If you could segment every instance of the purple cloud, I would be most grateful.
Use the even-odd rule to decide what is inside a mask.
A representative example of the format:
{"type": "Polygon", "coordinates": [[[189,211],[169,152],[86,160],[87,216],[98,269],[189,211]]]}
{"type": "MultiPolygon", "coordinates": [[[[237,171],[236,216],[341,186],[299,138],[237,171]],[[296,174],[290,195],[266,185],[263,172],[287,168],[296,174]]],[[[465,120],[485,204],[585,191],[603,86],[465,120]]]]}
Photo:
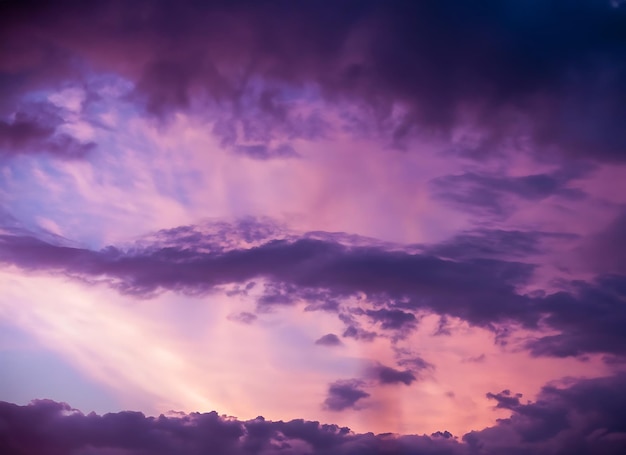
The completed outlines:
{"type": "MultiPolygon", "coordinates": [[[[494,324],[516,324],[533,329],[540,321],[561,333],[528,340],[527,347],[533,355],[574,356],[589,353],[623,354],[625,313],[621,301],[626,292],[623,276],[601,276],[594,282],[571,282],[563,291],[543,296],[520,295],[515,290],[516,285],[526,283],[534,266],[526,264],[492,259],[443,260],[431,255],[384,249],[380,247],[349,247],[338,243],[304,238],[262,241],[257,246],[246,249],[218,249],[214,252],[194,248],[193,244],[207,245],[212,243],[211,236],[185,237],[184,247],[178,246],[176,238],[168,238],[165,247],[158,242],[125,251],[112,247],[97,251],[55,245],[24,235],[2,235],[0,239],[0,262],[17,266],[25,270],[60,272],[83,280],[105,282],[122,292],[147,298],[162,290],[197,293],[213,291],[223,284],[248,283],[257,278],[269,280],[259,305],[290,305],[299,299],[315,303],[318,298],[322,307],[328,302],[362,293],[368,298],[357,311],[382,324],[381,328],[401,334],[416,324],[412,311],[427,310],[438,314],[458,317],[472,324],[496,330],[494,324]]],[[[338,313],[347,326],[342,336],[370,340],[378,334],[362,328],[354,316],[338,313]]],[[[514,328],[502,326],[506,334],[514,328]]]]}
{"type": "Polygon", "coordinates": [[[371,395],[360,388],[364,385],[363,381],[355,379],[349,380],[339,380],[329,385],[328,391],[328,395],[323,404],[324,408],[333,411],[342,411],[349,408],[354,408],[357,402],[362,399],[369,397],[371,395]]]}
{"type": "Polygon", "coordinates": [[[535,403],[519,404],[519,396],[506,393],[487,395],[498,401],[498,406],[513,410],[511,418],[500,420],[496,426],[480,431],[472,431],[462,438],[473,449],[481,448],[484,453],[568,453],[616,455],[626,450],[626,402],[621,390],[626,383],[626,377],[621,373],[614,376],[601,378],[580,380],[565,388],[558,388],[551,386],[544,387],[535,403]]]}
{"type": "Polygon", "coordinates": [[[371,341],[375,339],[378,335],[376,332],[368,331],[358,327],[354,325],[349,325],[342,334],[343,337],[348,338],[353,338],[357,340],[367,341],[371,341]]]}
{"type": "MultiPolygon", "coordinates": [[[[219,416],[216,412],[183,414],[172,416],[146,417],[141,413],[128,411],[103,415],[83,414],[66,404],[47,400],[37,400],[24,407],[0,401],[0,452],[9,454],[30,455],[63,455],[73,453],[87,453],[97,455],[121,452],[130,455],[149,453],[157,455],[192,455],[209,452],[240,454],[309,453],[314,454],[360,455],[377,453],[469,455],[479,453],[486,455],[513,453],[524,455],[570,453],[585,455],[621,455],[626,449],[626,404],[623,392],[626,380],[623,373],[608,377],[578,380],[563,388],[545,386],[534,403],[520,404],[519,397],[508,392],[489,395],[514,413],[510,418],[500,419],[494,426],[465,434],[460,441],[447,431],[437,431],[430,436],[379,434],[355,434],[345,427],[304,420],[268,421],[261,417],[246,421],[219,416]]],[[[369,395],[360,389],[360,382],[352,380],[332,383],[326,405],[333,410],[344,410],[369,395]]]]}
{"type": "Polygon", "coordinates": [[[342,344],[341,340],[334,334],[330,333],[321,337],[317,340],[315,342],[316,345],[329,346],[338,346],[342,344]]]}
{"type": "Polygon", "coordinates": [[[517,408],[520,404],[520,399],[523,395],[518,393],[512,394],[510,390],[506,389],[501,392],[497,394],[489,393],[486,394],[487,398],[493,399],[497,401],[496,408],[508,409],[512,409],[517,408]]]}
{"type": "Polygon", "coordinates": [[[579,356],[588,353],[607,353],[624,355],[624,332],[622,328],[626,320],[626,310],[623,304],[626,293],[626,277],[622,276],[607,275],[599,277],[595,283],[572,282],[570,292],[561,292],[547,296],[540,302],[545,313],[545,323],[561,332],[558,334],[545,336],[529,340],[526,346],[534,356],[547,355],[560,357],[579,356]]]}
{"type": "Polygon", "coordinates": [[[236,455],[269,454],[294,454],[301,453],[343,455],[361,455],[373,453],[418,453],[426,455],[461,454],[467,453],[462,445],[447,432],[439,432],[431,436],[404,436],[364,434],[354,434],[349,428],[298,419],[286,422],[266,420],[260,416],[253,420],[244,421],[223,417],[214,412],[171,416],[147,417],[137,412],[120,412],[101,416],[94,414],[84,415],[65,404],[40,399],[24,407],[0,401],[0,450],[7,454],[42,455],[81,453],[99,455],[122,452],[129,455],[151,454],[158,455],[198,455],[204,453],[226,453],[236,455]]]}
{"type": "MultiPolygon", "coordinates": [[[[512,285],[526,280],[532,267],[523,264],[488,260],[461,262],[446,261],[430,256],[362,247],[352,249],[336,243],[304,239],[292,241],[276,240],[248,249],[237,249],[213,253],[184,248],[153,246],[126,252],[110,247],[100,251],[93,251],[52,245],[31,237],[3,236],[0,240],[0,260],[26,269],[59,270],[71,275],[77,275],[88,279],[92,276],[104,276],[114,280],[110,283],[123,292],[139,295],[149,295],[161,289],[207,291],[220,284],[247,282],[256,277],[263,277],[275,282],[280,290],[285,282],[288,289],[329,290],[336,296],[344,296],[363,291],[374,299],[380,297],[401,299],[419,293],[427,293],[431,299],[425,307],[454,314],[462,311],[464,317],[475,323],[486,323],[496,319],[513,317],[517,312],[523,317],[523,308],[515,303],[525,301],[523,297],[514,294],[512,285]],[[490,296],[499,296],[499,305],[489,306],[490,296]],[[474,300],[484,301],[481,306],[471,305],[474,300]],[[449,286],[450,281],[455,283],[454,289],[449,286]]],[[[277,298],[293,300],[294,295],[282,292],[265,297],[275,303],[277,298]]],[[[421,299],[402,303],[408,307],[419,308],[421,299]]],[[[376,318],[385,313],[373,313],[376,318]]]]}
{"type": "Polygon", "coordinates": [[[412,372],[418,375],[422,372],[429,370],[433,370],[435,368],[434,365],[407,349],[397,348],[399,347],[394,347],[394,352],[395,350],[398,365],[407,368],[412,372]]]}
{"type": "Polygon", "coordinates": [[[459,0],[438,2],[351,2],[322,6],[318,2],[224,3],[175,7],[166,2],[142,3],[130,9],[114,2],[92,2],[90,9],[71,1],[55,8],[42,4],[27,6],[13,2],[2,6],[3,40],[18,54],[30,57],[19,60],[4,56],[1,68],[7,86],[18,94],[34,85],[53,85],[81,78],[77,68],[99,67],[133,81],[135,88],[131,98],[153,115],[166,116],[172,112],[208,106],[221,113],[222,124],[216,133],[236,147],[242,139],[268,145],[275,135],[301,137],[319,134],[325,122],[319,115],[299,113],[292,103],[294,88],[308,87],[329,103],[349,101],[354,106],[366,106],[374,113],[372,122],[361,130],[381,129],[393,144],[401,146],[412,134],[450,136],[456,127],[464,124],[463,110],[471,110],[471,125],[484,133],[477,144],[460,144],[475,155],[529,138],[539,152],[559,151],[596,160],[623,161],[626,137],[618,120],[626,116],[626,69],[622,58],[626,45],[624,9],[607,1],[585,0],[574,2],[564,0],[523,6],[491,0],[475,5],[459,0]],[[407,109],[399,118],[393,117],[394,106],[400,103],[407,109]]]}
{"type": "Polygon", "coordinates": [[[408,386],[413,382],[417,380],[417,378],[413,372],[409,370],[399,370],[383,365],[377,365],[370,368],[369,373],[382,385],[386,385],[402,383],[408,386]]]}
{"type": "Polygon", "coordinates": [[[58,130],[63,122],[53,106],[45,104],[38,104],[15,113],[10,120],[0,120],[0,156],[11,157],[23,154],[48,154],[57,158],[70,159],[84,158],[91,149],[95,148],[95,143],[82,143],[73,137],[58,130]]]}
{"type": "Polygon", "coordinates": [[[473,173],[469,173],[439,177],[431,182],[436,195],[441,199],[463,210],[501,218],[510,215],[513,211],[512,198],[530,201],[540,201],[550,196],[558,196],[568,199],[581,199],[586,196],[581,190],[568,187],[569,181],[576,177],[580,177],[579,173],[570,173],[558,172],[553,174],[538,174],[519,177],[504,177],[496,175],[481,175],[473,173]]]}
{"type": "Polygon", "coordinates": [[[411,329],[415,327],[417,322],[417,319],[414,314],[399,310],[380,309],[378,310],[368,310],[365,312],[368,317],[375,322],[379,322],[382,329],[391,330],[398,330],[411,329]]]}
{"type": "Polygon", "coordinates": [[[461,233],[450,239],[434,245],[425,246],[425,252],[441,257],[457,259],[484,258],[498,259],[525,258],[532,255],[539,255],[550,250],[549,242],[571,242],[580,238],[574,234],[534,231],[527,231],[492,229],[478,229],[461,233]]]}

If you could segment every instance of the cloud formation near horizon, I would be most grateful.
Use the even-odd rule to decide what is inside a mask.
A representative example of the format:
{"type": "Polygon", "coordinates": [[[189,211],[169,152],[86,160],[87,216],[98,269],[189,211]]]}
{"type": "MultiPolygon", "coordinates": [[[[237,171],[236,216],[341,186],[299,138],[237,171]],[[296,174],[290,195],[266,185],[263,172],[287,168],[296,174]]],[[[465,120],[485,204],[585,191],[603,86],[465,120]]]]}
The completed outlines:
{"type": "MultiPolygon", "coordinates": [[[[532,454],[565,453],[619,455],[626,445],[626,403],[621,392],[626,383],[623,375],[609,377],[578,381],[564,388],[545,387],[535,402],[523,404],[508,392],[487,395],[514,412],[511,417],[500,421],[492,427],[455,437],[445,430],[426,435],[357,434],[344,427],[303,420],[269,421],[261,417],[246,421],[219,415],[215,412],[149,417],[137,412],[124,412],[101,415],[85,415],[65,404],[46,400],[35,401],[26,407],[0,402],[0,450],[17,455],[87,453],[98,455],[120,450],[131,455],[143,453],[192,455],[209,451],[233,454],[286,453],[335,454],[356,455],[374,453],[464,454],[481,453],[487,455],[506,453],[532,454]]],[[[328,406],[350,405],[367,394],[359,391],[348,382],[331,385],[328,406]]]]}

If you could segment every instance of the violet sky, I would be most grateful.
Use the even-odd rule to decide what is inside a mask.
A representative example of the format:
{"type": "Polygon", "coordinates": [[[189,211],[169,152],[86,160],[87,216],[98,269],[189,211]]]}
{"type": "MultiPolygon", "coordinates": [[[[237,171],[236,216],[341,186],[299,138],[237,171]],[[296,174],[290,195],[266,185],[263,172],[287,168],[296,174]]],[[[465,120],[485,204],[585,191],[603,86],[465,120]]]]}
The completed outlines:
{"type": "Polygon", "coordinates": [[[491,0],[27,1],[0,1],[0,453],[8,455],[283,454],[626,454],[626,3],[618,0],[491,0]]]}

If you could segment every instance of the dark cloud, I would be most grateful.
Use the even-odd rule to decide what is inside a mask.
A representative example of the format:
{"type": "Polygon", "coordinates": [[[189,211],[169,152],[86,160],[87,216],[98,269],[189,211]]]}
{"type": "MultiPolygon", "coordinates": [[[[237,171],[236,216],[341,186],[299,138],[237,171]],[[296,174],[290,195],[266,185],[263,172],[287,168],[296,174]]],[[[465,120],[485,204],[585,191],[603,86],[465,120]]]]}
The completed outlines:
{"type": "Polygon", "coordinates": [[[539,174],[520,177],[504,177],[493,175],[485,175],[470,173],[457,175],[449,175],[435,179],[431,183],[436,196],[449,203],[464,210],[500,217],[508,216],[513,209],[514,198],[530,201],[539,201],[551,196],[557,196],[569,199],[580,199],[586,195],[580,190],[568,187],[569,180],[571,176],[558,173],[552,174],[539,174]]]}
{"type": "Polygon", "coordinates": [[[334,334],[330,333],[321,337],[317,340],[315,342],[316,345],[329,346],[337,346],[342,344],[341,340],[334,334]]]}
{"type": "Polygon", "coordinates": [[[497,394],[489,393],[486,394],[487,398],[493,399],[497,401],[496,408],[508,409],[512,409],[520,406],[520,399],[523,395],[518,393],[512,394],[510,390],[507,389],[497,394]]]}
{"type": "MultiPolygon", "coordinates": [[[[507,391],[488,395],[512,413],[511,417],[499,420],[494,426],[465,434],[461,441],[447,431],[437,431],[430,436],[379,434],[355,434],[347,428],[298,419],[289,421],[268,421],[261,417],[247,421],[219,416],[216,412],[183,414],[172,416],[146,417],[142,413],[126,411],[99,416],[93,413],[85,415],[65,404],[40,399],[25,407],[0,401],[0,453],[15,455],[59,455],[80,454],[103,455],[122,453],[129,455],[198,455],[203,453],[260,454],[364,455],[377,453],[439,455],[501,455],[505,454],[528,455],[542,454],[621,455],[626,451],[626,398],[623,393],[626,382],[624,373],[608,377],[571,381],[564,387],[545,386],[533,403],[521,404],[518,396],[507,391]]],[[[330,406],[338,410],[346,409],[368,395],[359,389],[360,383],[353,380],[331,384],[330,406]]]]}
{"type": "MultiPolygon", "coordinates": [[[[407,308],[422,308],[455,315],[477,324],[486,324],[494,320],[510,318],[524,319],[526,299],[514,293],[514,285],[527,281],[532,267],[524,264],[492,260],[446,261],[431,256],[363,247],[350,248],[336,243],[305,239],[268,241],[252,248],[212,252],[184,247],[153,245],[124,251],[111,247],[98,251],[55,246],[32,237],[4,235],[0,240],[0,260],[28,270],[57,270],[87,279],[109,280],[110,284],[124,292],[146,297],[162,289],[196,292],[208,291],[222,284],[248,282],[255,278],[270,279],[270,291],[265,298],[270,303],[286,303],[295,299],[298,288],[311,293],[309,297],[314,298],[319,290],[326,291],[337,297],[364,293],[375,303],[379,298],[386,302],[396,299],[407,308]]],[[[388,313],[372,313],[377,316],[388,313]]]]}
{"type": "Polygon", "coordinates": [[[374,321],[380,323],[380,328],[388,330],[401,330],[416,327],[417,319],[414,314],[399,310],[380,309],[378,310],[368,310],[365,312],[368,317],[374,321]]]}
{"type": "Polygon", "coordinates": [[[349,380],[339,380],[329,385],[328,391],[328,395],[323,404],[324,408],[333,411],[342,411],[349,408],[355,408],[355,406],[359,400],[369,397],[370,394],[362,390],[364,384],[363,381],[355,379],[351,379],[349,380]]]}
{"type": "Polygon", "coordinates": [[[22,103],[24,95],[32,91],[58,88],[63,81],[74,80],[80,77],[76,67],[73,63],[75,59],[71,51],[55,44],[51,40],[34,31],[41,26],[41,17],[38,24],[34,23],[29,24],[29,20],[38,15],[37,10],[44,5],[33,2],[26,2],[20,3],[0,2],[0,41],[2,45],[0,52],[0,118],[7,118],[17,111],[22,103]]]}
{"type": "Polygon", "coordinates": [[[430,436],[407,436],[363,434],[355,434],[347,428],[299,419],[288,421],[269,421],[260,416],[253,420],[243,421],[221,416],[214,412],[185,414],[174,416],[147,417],[137,412],[123,412],[100,415],[93,414],[85,415],[65,404],[40,399],[27,406],[20,406],[0,401],[0,452],[9,455],[106,455],[122,453],[126,455],[197,455],[211,453],[239,455],[282,454],[295,455],[306,453],[313,455],[362,455],[382,453],[398,454],[445,455],[466,454],[465,446],[446,432],[438,432],[430,436]]]}
{"type": "Polygon", "coordinates": [[[275,136],[318,136],[326,124],[319,115],[299,111],[293,95],[307,101],[310,93],[332,103],[349,104],[371,115],[360,131],[380,130],[397,146],[416,133],[449,137],[457,126],[471,126],[483,136],[460,146],[478,152],[503,146],[514,147],[530,138],[541,153],[557,148],[575,156],[614,161],[625,159],[626,134],[619,121],[626,116],[626,62],[626,14],[624,6],[615,7],[610,0],[527,2],[489,0],[478,3],[461,0],[428,1],[400,1],[278,2],[192,2],[180,7],[167,2],[135,1],[131,7],[122,2],[67,2],[53,7],[42,2],[3,2],[0,27],[5,48],[0,59],[0,76],[13,93],[78,78],[88,67],[119,74],[135,83],[132,99],[154,115],[165,116],[171,112],[209,106],[220,113],[215,133],[236,147],[242,139],[268,145],[275,136]]]}
{"type": "Polygon", "coordinates": [[[398,365],[409,369],[413,373],[418,376],[425,371],[434,369],[434,365],[425,360],[421,356],[417,355],[409,349],[394,346],[393,348],[396,355],[398,365]]]}
{"type": "Polygon", "coordinates": [[[59,127],[64,123],[54,107],[48,104],[36,104],[24,108],[14,113],[9,120],[0,120],[0,156],[11,157],[24,154],[48,154],[59,158],[70,159],[84,158],[89,151],[95,147],[95,143],[82,143],[73,137],[65,133],[59,132],[59,127]]]}
{"type": "Polygon", "coordinates": [[[626,312],[622,303],[626,293],[626,278],[622,276],[603,276],[592,282],[562,283],[564,291],[548,294],[520,295],[516,290],[517,285],[527,283],[534,266],[514,262],[492,259],[443,260],[431,255],[364,246],[352,247],[334,242],[301,238],[261,240],[255,234],[249,239],[255,242],[248,248],[226,248],[218,235],[215,241],[201,230],[176,228],[176,234],[161,233],[149,243],[144,240],[135,247],[123,251],[112,246],[98,251],[55,245],[25,234],[0,236],[0,262],[31,271],[59,273],[91,283],[105,283],[125,293],[141,297],[150,297],[164,289],[193,294],[216,291],[227,285],[249,285],[257,279],[266,279],[264,291],[258,302],[260,311],[269,306],[308,302],[306,308],[335,311],[346,326],[343,336],[368,341],[377,336],[401,337],[416,324],[415,311],[426,311],[459,318],[472,324],[494,330],[500,343],[519,326],[534,329],[548,327],[558,333],[528,340],[526,346],[535,355],[576,356],[588,353],[623,354],[626,343],[623,328],[626,323],[626,312]],[[363,325],[363,317],[377,323],[387,334],[373,332],[363,325]],[[345,311],[336,303],[349,297],[357,302],[345,311]]]}
{"type": "Polygon", "coordinates": [[[622,392],[626,382],[624,374],[608,377],[575,381],[567,387],[559,388],[552,386],[545,386],[534,403],[520,404],[518,395],[514,395],[507,391],[499,394],[487,394],[491,398],[497,400],[498,406],[514,411],[510,418],[500,420],[496,426],[480,431],[474,431],[465,435],[462,439],[473,449],[488,454],[514,453],[519,454],[581,454],[617,455],[626,451],[626,398],[622,392]]]}
{"type": "Polygon", "coordinates": [[[230,289],[225,290],[225,294],[230,297],[235,296],[249,296],[249,291],[255,287],[256,283],[253,281],[244,285],[234,284],[230,289]]]}
{"type": "Polygon", "coordinates": [[[438,431],[436,432],[431,434],[431,437],[438,438],[450,439],[455,437],[449,432],[447,431],[440,432],[442,431],[438,431]]]}
{"type": "Polygon", "coordinates": [[[566,244],[578,239],[578,235],[563,233],[556,233],[535,231],[502,230],[494,229],[479,229],[459,234],[450,239],[437,244],[425,247],[424,252],[445,258],[451,258],[459,260],[464,260],[474,258],[498,258],[502,259],[511,258],[527,258],[534,255],[539,255],[550,250],[552,244],[566,244]]]}
{"type": "Polygon", "coordinates": [[[572,282],[570,292],[561,292],[549,295],[542,299],[538,310],[545,313],[544,323],[561,333],[550,335],[530,340],[527,345],[533,355],[548,355],[560,357],[580,356],[586,353],[603,353],[621,355],[626,354],[626,332],[622,329],[626,323],[626,307],[623,302],[626,297],[626,276],[602,276],[593,283],[581,282],[572,282]]]}
{"type": "Polygon", "coordinates": [[[368,341],[372,341],[379,335],[375,332],[365,330],[355,325],[348,325],[344,332],[343,332],[342,336],[346,338],[353,338],[357,340],[368,341]]]}
{"type": "Polygon", "coordinates": [[[370,375],[376,379],[381,385],[394,384],[402,383],[408,386],[412,383],[417,380],[415,374],[409,370],[399,370],[383,365],[377,365],[370,368],[369,371],[370,375]]]}
{"type": "Polygon", "coordinates": [[[297,288],[293,285],[281,283],[266,283],[264,286],[264,293],[258,300],[259,307],[270,306],[292,305],[296,300],[297,293],[295,292],[297,288]]]}
{"type": "Polygon", "coordinates": [[[339,311],[339,302],[335,299],[331,297],[324,297],[324,293],[320,294],[318,293],[315,297],[312,302],[308,303],[305,308],[305,311],[320,311],[335,312],[335,313],[339,311]]]}
{"type": "Polygon", "coordinates": [[[161,230],[143,237],[137,242],[137,249],[148,249],[153,248],[157,245],[161,248],[187,248],[191,250],[209,253],[218,253],[234,249],[241,245],[251,247],[273,240],[287,238],[285,228],[269,219],[245,217],[240,219],[229,221],[218,221],[206,222],[199,225],[190,225],[161,230]]]}

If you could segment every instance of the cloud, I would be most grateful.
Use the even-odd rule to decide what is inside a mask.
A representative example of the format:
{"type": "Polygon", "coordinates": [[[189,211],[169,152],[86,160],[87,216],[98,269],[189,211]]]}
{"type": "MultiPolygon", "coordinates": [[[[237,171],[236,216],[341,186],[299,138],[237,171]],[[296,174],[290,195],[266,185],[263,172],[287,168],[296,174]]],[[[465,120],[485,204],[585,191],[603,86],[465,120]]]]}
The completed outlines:
{"type": "Polygon", "coordinates": [[[370,368],[369,372],[381,385],[385,385],[402,383],[408,386],[417,379],[411,370],[399,370],[383,365],[377,365],[370,368]]]}
{"type": "Polygon", "coordinates": [[[426,246],[424,252],[441,257],[463,260],[475,258],[496,258],[501,259],[524,258],[545,253],[550,250],[551,244],[571,242],[578,239],[577,235],[565,233],[557,233],[537,231],[527,231],[492,229],[479,229],[461,233],[448,240],[432,245],[426,246]]]}
{"type": "Polygon", "coordinates": [[[544,323],[560,333],[531,339],[527,343],[527,347],[533,355],[549,355],[559,357],[580,356],[586,353],[603,353],[619,355],[626,355],[626,335],[622,329],[626,323],[626,309],[623,304],[626,293],[626,276],[606,275],[598,278],[594,283],[572,282],[570,292],[560,292],[546,296],[541,302],[540,308],[545,314],[544,323]]]}
{"type": "Polygon", "coordinates": [[[349,428],[298,419],[289,421],[269,421],[260,416],[253,420],[242,421],[212,412],[149,417],[137,412],[123,412],[100,415],[93,414],[85,415],[65,404],[46,400],[37,400],[26,406],[0,402],[0,418],[4,424],[0,429],[0,448],[5,453],[24,455],[68,454],[73,453],[100,455],[115,453],[134,455],[149,453],[156,455],[197,455],[208,452],[225,453],[236,455],[269,454],[354,455],[370,453],[418,453],[426,455],[452,455],[466,453],[461,444],[446,432],[439,432],[431,436],[406,436],[363,434],[354,434],[349,428]]]}
{"type": "Polygon", "coordinates": [[[342,344],[340,339],[334,334],[330,333],[321,337],[317,340],[315,342],[316,345],[329,346],[337,346],[342,344]]]}
{"type": "Polygon", "coordinates": [[[342,411],[349,408],[354,408],[357,402],[362,399],[369,397],[371,395],[360,388],[364,385],[363,381],[355,379],[351,379],[349,380],[339,380],[329,385],[328,391],[328,395],[323,404],[324,408],[333,411],[342,411]]]}
{"type": "Polygon", "coordinates": [[[418,375],[423,372],[428,370],[432,370],[435,368],[434,365],[414,353],[409,349],[404,348],[400,348],[396,346],[394,349],[396,356],[398,365],[404,367],[408,368],[413,373],[418,375]]]}
{"type": "Polygon", "coordinates": [[[346,326],[343,336],[370,341],[379,334],[363,326],[357,316],[365,316],[396,338],[415,327],[417,320],[413,313],[419,311],[457,317],[471,324],[494,330],[498,333],[512,333],[517,325],[532,330],[547,328],[554,332],[546,335],[539,332],[527,340],[526,346],[533,355],[578,356],[587,353],[624,354],[626,314],[621,303],[626,291],[623,276],[602,276],[591,282],[574,281],[561,283],[564,290],[546,295],[524,295],[517,293],[516,286],[527,282],[534,267],[528,264],[492,259],[444,260],[432,255],[364,246],[351,247],[339,243],[300,237],[274,240],[253,236],[248,238],[256,243],[249,247],[220,247],[221,238],[177,227],[174,233],[160,233],[151,243],[146,240],[125,250],[112,247],[97,251],[52,244],[24,234],[0,236],[0,262],[16,266],[28,271],[63,274],[88,283],[103,283],[129,295],[148,298],[165,289],[191,294],[212,292],[227,284],[248,284],[257,279],[265,279],[264,292],[259,298],[258,305],[292,305],[300,301],[307,302],[307,308],[336,312],[346,326]],[[335,302],[357,298],[346,313],[335,302]]]}
{"type": "Polygon", "coordinates": [[[348,338],[353,338],[357,340],[368,341],[373,341],[378,335],[376,332],[365,330],[357,326],[352,324],[353,325],[348,325],[342,335],[343,337],[348,338]]]}
{"type": "Polygon", "coordinates": [[[24,154],[48,154],[57,158],[70,159],[84,158],[91,149],[95,148],[95,143],[83,143],[66,133],[60,132],[59,128],[64,122],[51,104],[38,104],[12,114],[12,119],[0,120],[0,157],[11,157],[24,154]]]}
{"type": "MultiPolygon", "coordinates": [[[[138,412],[127,411],[102,415],[93,413],[86,415],[66,404],[47,400],[37,400],[24,407],[0,401],[0,449],[4,453],[27,455],[80,453],[98,455],[117,453],[136,455],[144,453],[192,455],[209,452],[236,454],[290,454],[301,453],[343,455],[357,455],[375,453],[404,453],[464,455],[479,453],[487,455],[514,453],[522,455],[539,454],[574,453],[581,455],[621,455],[626,448],[626,405],[623,389],[626,384],[626,377],[622,373],[608,377],[575,380],[564,386],[549,385],[544,387],[535,401],[524,404],[519,403],[519,397],[507,391],[488,395],[513,413],[509,418],[500,419],[494,426],[465,434],[460,440],[445,430],[436,432],[431,435],[357,434],[344,427],[299,419],[288,421],[269,421],[260,416],[252,420],[242,421],[215,413],[173,413],[167,416],[148,417],[138,412]]],[[[338,410],[346,409],[368,395],[358,388],[360,383],[350,379],[331,384],[328,402],[338,410]]]]}
{"type": "Polygon", "coordinates": [[[76,62],[121,75],[134,83],[133,100],[154,115],[165,116],[174,112],[209,106],[223,118],[218,134],[235,146],[240,139],[255,139],[266,145],[277,135],[295,137],[319,134],[325,121],[318,116],[299,112],[297,104],[314,96],[334,105],[353,105],[352,111],[371,112],[370,119],[361,130],[379,129],[398,146],[415,134],[453,137],[456,130],[472,129],[471,140],[461,140],[460,146],[475,153],[523,144],[530,138],[538,152],[558,150],[571,156],[610,161],[623,161],[626,138],[618,119],[626,117],[626,67],[622,58],[626,45],[626,15],[610,1],[587,0],[524,4],[492,0],[476,5],[459,0],[437,2],[345,2],[325,6],[315,2],[278,2],[270,5],[242,2],[174,7],[166,2],[138,2],[132,9],[112,2],[94,2],[90,8],[73,1],[60,6],[3,4],[3,40],[13,50],[0,61],[3,76],[22,92],[33,85],[53,84],[79,77],[76,62]],[[16,83],[19,74],[28,82],[16,83]]]}
{"type": "MultiPolygon", "coordinates": [[[[517,304],[527,300],[515,294],[513,286],[527,280],[532,267],[524,264],[491,260],[474,260],[463,262],[445,261],[432,256],[385,250],[374,247],[347,247],[338,243],[302,238],[294,240],[271,240],[254,247],[212,252],[186,247],[151,245],[125,251],[112,247],[97,251],[57,246],[26,236],[3,236],[0,240],[0,260],[28,270],[59,271],[89,280],[102,279],[123,292],[140,296],[148,296],[162,289],[190,292],[208,291],[222,284],[247,282],[259,276],[268,279],[281,292],[269,294],[266,298],[295,300],[296,294],[284,293],[281,289],[313,291],[308,297],[315,296],[317,290],[326,290],[336,297],[365,293],[372,301],[400,299],[407,308],[421,308],[460,316],[473,323],[484,324],[504,318],[524,318],[524,308],[517,304]],[[416,298],[419,294],[429,298],[416,298]]],[[[386,323],[391,324],[400,313],[374,312],[373,317],[391,318],[386,323]]],[[[532,324],[535,318],[531,317],[528,323],[532,324]]]]}
{"type": "Polygon", "coordinates": [[[506,389],[501,392],[497,394],[489,393],[486,394],[487,398],[493,399],[497,401],[496,408],[508,409],[512,409],[520,406],[520,399],[523,395],[518,393],[512,394],[510,390],[506,389]]]}
{"type": "Polygon", "coordinates": [[[510,418],[500,420],[496,426],[480,431],[474,431],[465,435],[462,439],[474,450],[479,448],[485,453],[518,453],[522,454],[545,453],[612,454],[616,455],[626,450],[626,401],[621,391],[626,383],[626,377],[621,373],[614,376],[592,379],[583,379],[571,382],[568,387],[545,386],[534,403],[520,404],[518,394],[514,395],[507,391],[499,394],[487,394],[491,398],[497,400],[498,406],[514,411],[510,418]]]}
{"type": "Polygon", "coordinates": [[[567,187],[568,182],[578,174],[569,175],[561,173],[547,174],[538,174],[519,177],[504,177],[493,175],[484,175],[473,173],[467,173],[458,175],[450,175],[437,178],[431,182],[436,195],[443,200],[463,210],[499,217],[506,217],[512,212],[511,197],[523,200],[536,202],[551,196],[557,196],[568,199],[580,199],[585,197],[585,193],[578,189],[567,187]]]}
{"type": "Polygon", "coordinates": [[[375,322],[379,322],[382,329],[397,330],[410,329],[416,327],[417,319],[414,314],[398,310],[380,309],[378,310],[368,310],[365,312],[367,316],[375,322]]]}

